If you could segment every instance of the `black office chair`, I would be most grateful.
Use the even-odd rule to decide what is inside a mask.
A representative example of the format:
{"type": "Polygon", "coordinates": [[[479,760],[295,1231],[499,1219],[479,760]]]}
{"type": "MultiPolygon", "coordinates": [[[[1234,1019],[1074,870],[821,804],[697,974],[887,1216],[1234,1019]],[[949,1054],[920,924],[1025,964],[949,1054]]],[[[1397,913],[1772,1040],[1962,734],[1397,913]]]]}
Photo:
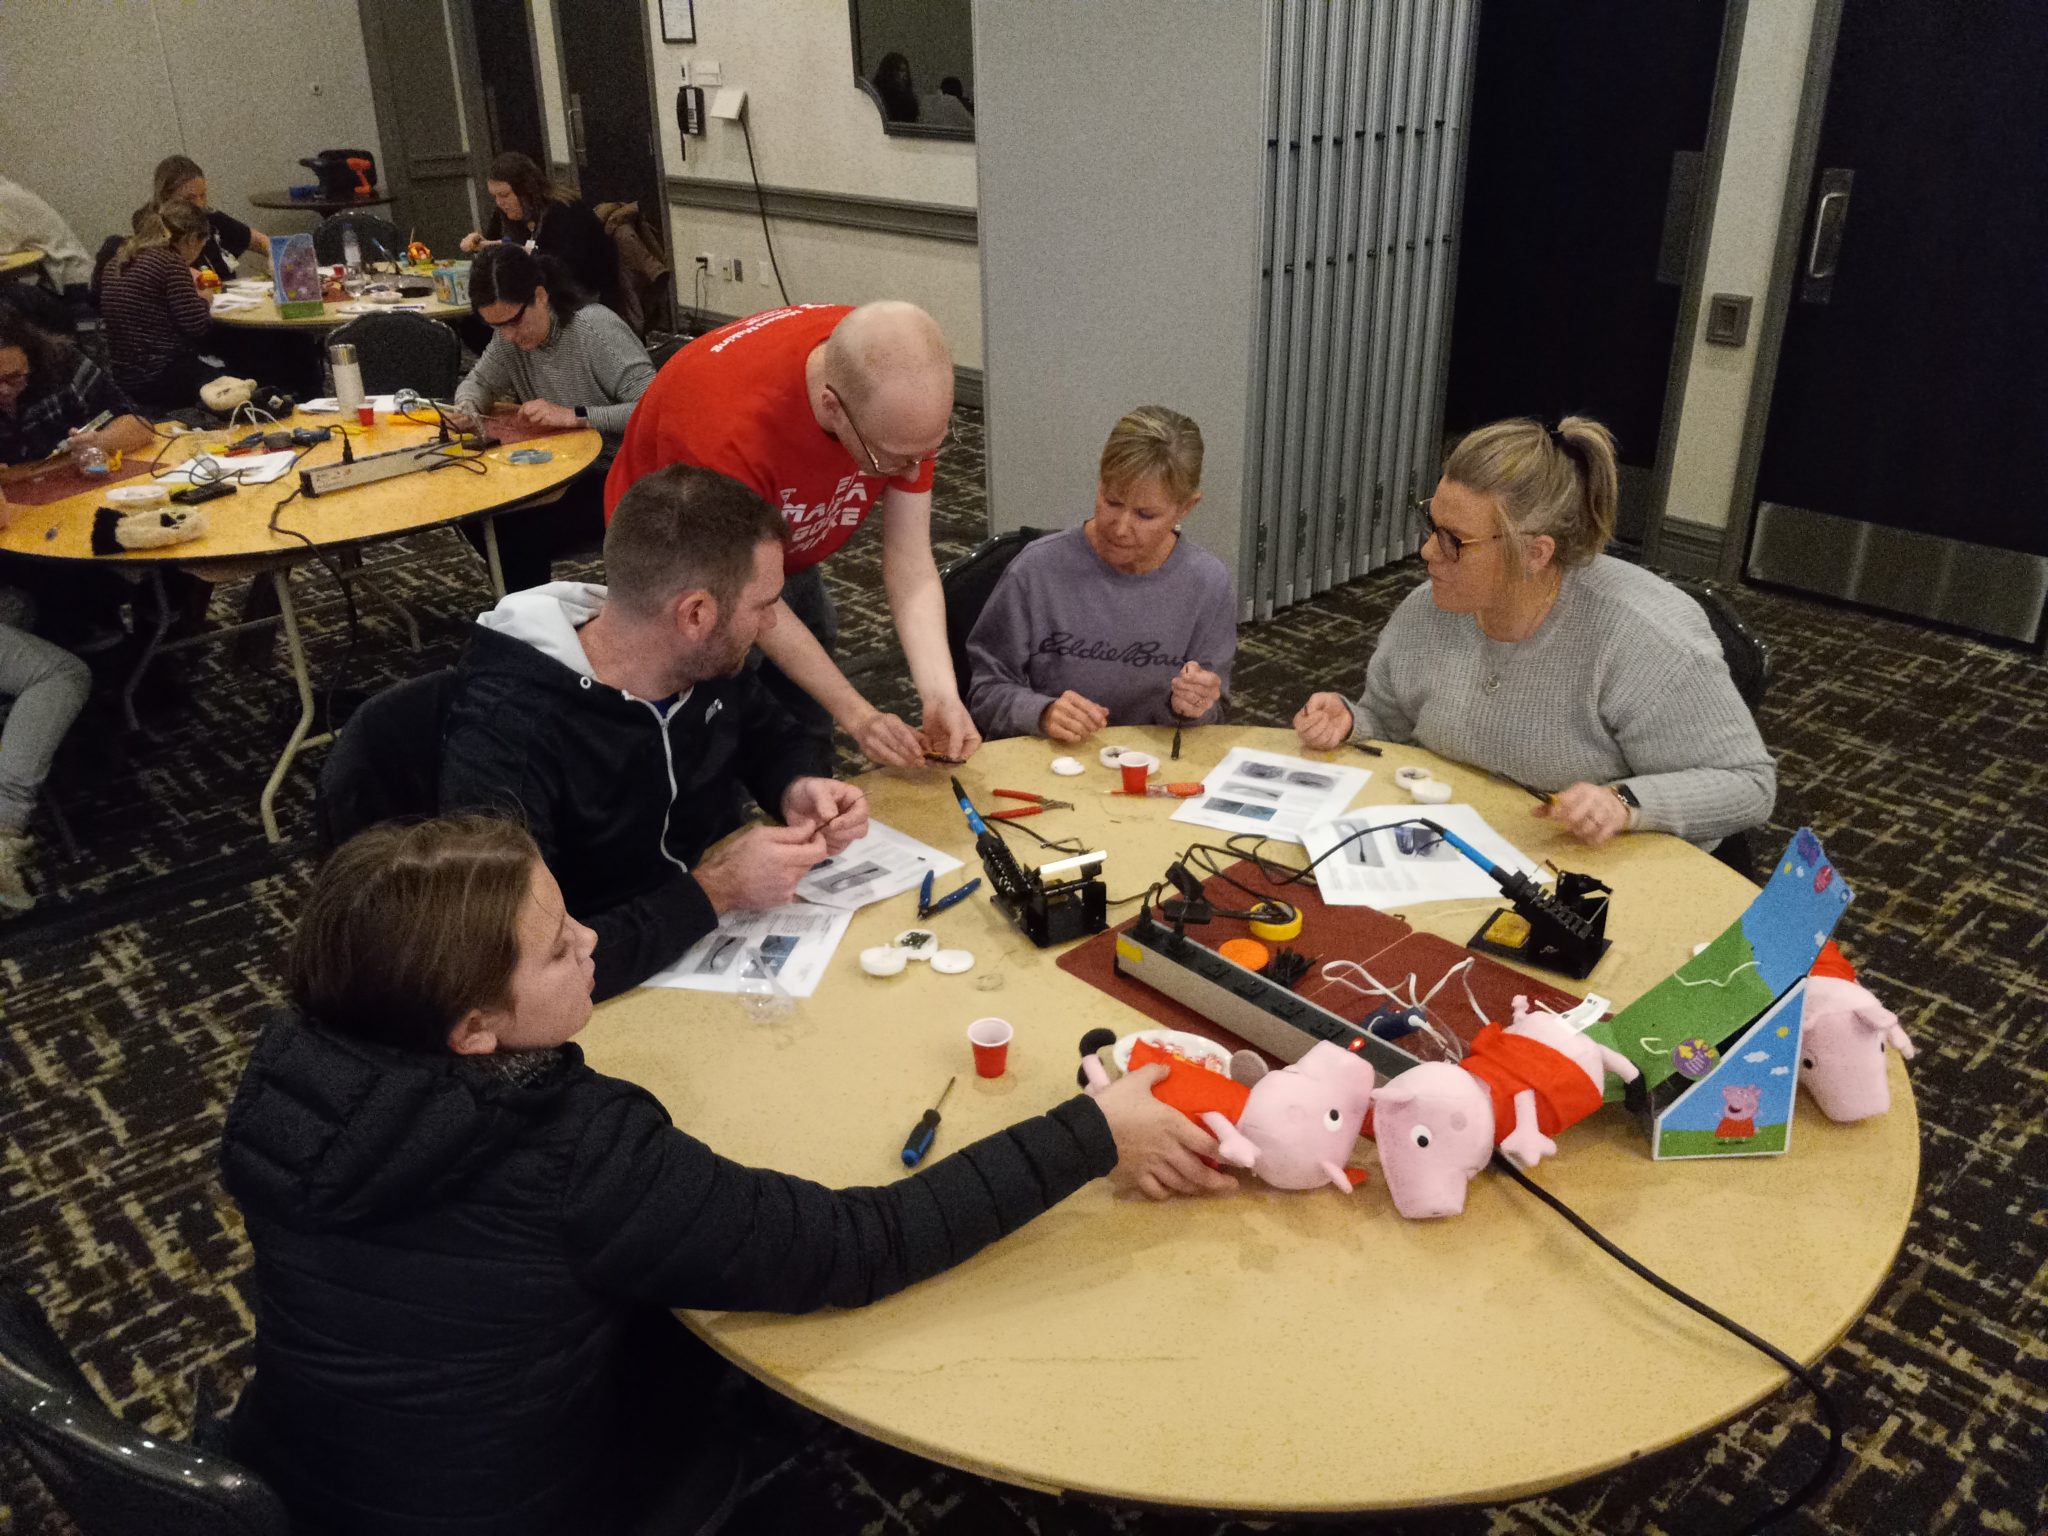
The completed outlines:
{"type": "Polygon", "coordinates": [[[267,1485],[227,1458],[148,1435],[114,1414],[93,1389],[26,1289],[13,1279],[0,1280],[0,1425],[12,1434],[54,1500],[86,1536],[289,1536],[290,1524],[283,1504],[267,1485]]]}
{"type": "Polygon", "coordinates": [[[1701,605],[1718,639],[1737,690],[1754,715],[1759,711],[1773,675],[1769,648],[1744,623],[1724,593],[1717,587],[1690,578],[1674,578],[1672,583],[1701,605]]]}
{"type": "Polygon", "coordinates": [[[343,211],[330,216],[314,229],[313,237],[316,259],[325,268],[344,263],[344,238],[349,227],[356,229],[360,257],[365,264],[389,264],[394,267],[404,259],[404,239],[396,225],[389,220],[372,214],[354,211],[343,211]]]}
{"type": "Polygon", "coordinates": [[[1025,527],[996,535],[944,567],[940,573],[945,598],[948,642],[961,695],[965,699],[972,684],[966,646],[969,636],[1009,565],[1029,543],[1056,531],[1025,527]]]}
{"type": "MultiPolygon", "coordinates": [[[[1690,578],[1673,578],[1673,583],[1702,607],[1717,637],[1736,689],[1754,716],[1759,712],[1773,675],[1769,647],[1746,626],[1723,591],[1711,585],[1690,578]]],[[[1754,882],[1757,877],[1757,861],[1749,833],[1740,831],[1724,839],[1712,850],[1714,857],[1754,882]]]]}
{"type": "MultiPolygon", "coordinates": [[[[355,345],[365,394],[391,394],[408,387],[431,399],[450,400],[462,375],[460,338],[447,324],[413,312],[363,314],[330,332],[326,344],[348,343],[355,345]]],[[[333,392],[330,379],[326,390],[333,392]]]]}
{"type": "Polygon", "coordinates": [[[455,675],[452,669],[444,669],[388,687],[361,704],[330,750],[318,776],[316,823],[321,842],[331,850],[358,833],[382,822],[434,816],[439,809],[439,778],[445,721],[455,675]]]}

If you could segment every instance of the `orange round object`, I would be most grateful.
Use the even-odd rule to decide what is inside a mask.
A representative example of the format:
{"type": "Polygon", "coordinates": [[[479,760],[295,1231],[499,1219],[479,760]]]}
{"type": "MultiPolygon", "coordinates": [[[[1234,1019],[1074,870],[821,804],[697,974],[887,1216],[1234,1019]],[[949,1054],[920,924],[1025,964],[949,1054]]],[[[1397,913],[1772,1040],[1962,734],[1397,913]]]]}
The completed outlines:
{"type": "Polygon", "coordinates": [[[1218,953],[1225,959],[1254,972],[1262,971],[1270,960],[1270,952],[1266,945],[1254,939],[1246,938],[1236,938],[1224,942],[1218,946],[1218,953]]]}

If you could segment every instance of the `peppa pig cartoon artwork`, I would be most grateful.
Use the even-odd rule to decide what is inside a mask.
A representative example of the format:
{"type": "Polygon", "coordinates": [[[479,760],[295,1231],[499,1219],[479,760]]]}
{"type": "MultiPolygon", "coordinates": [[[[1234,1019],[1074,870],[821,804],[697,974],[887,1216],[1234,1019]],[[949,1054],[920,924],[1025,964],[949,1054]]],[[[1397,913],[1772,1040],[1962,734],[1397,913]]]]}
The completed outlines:
{"type": "Polygon", "coordinates": [[[1586,1033],[1629,1058],[1642,1073],[1625,1095],[1649,1126],[1657,1158],[1765,1155],[1782,1152],[1787,1144],[1799,1063],[1801,1004],[1785,1007],[1787,1000],[1802,997],[1807,977],[1853,894],[1810,829],[1802,828],[1790,839],[1767,884],[1735,923],[1682,966],[1612,1018],[1590,1026],[1586,1033]],[[1757,1088],[1752,1137],[1716,1136],[1729,1103],[1725,1088],[1757,1088]]]}
{"type": "MultiPolygon", "coordinates": [[[[1216,1136],[1222,1161],[1248,1169],[1276,1189],[1303,1190],[1330,1184],[1348,1195],[1367,1175],[1347,1166],[1371,1100],[1376,1074],[1362,1057],[1322,1040],[1294,1063],[1268,1070],[1262,1058],[1246,1050],[1232,1058],[1230,1075],[1140,1037],[1132,1046],[1128,1057],[1131,1069],[1157,1062],[1168,1065],[1169,1076],[1154,1086],[1154,1097],[1179,1109],[1216,1136]]],[[[1082,1072],[1091,1090],[1107,1085],[1110,1076],[1097,1055],[1084,1055],[1082,1072]]]]}
{"type": "Polygon", "coordinates": [[[1761,1088],[1755,1084],[1730,1084],[1723,1087],[1725,1106],[1723,1116],[1715,1131],[1717,1142],[1752,1141],[1756,1134],[1755,1116],[1760,1102],[1761,1088]]]}
{"type": "Polygon", "coordinates": [[[1670,1081],[1688,1088],[1655,1117],[1652,1138],[1652,1154],[1657,1160],[1774,1155],[1789,1150],[1795,1091],[1799,1075],[1805,993],[1809,983],[1803,978],[1741,1034],[1721,1047],[1716,1065],[1698,1082],[1674,1076],[1670,1081]]]}

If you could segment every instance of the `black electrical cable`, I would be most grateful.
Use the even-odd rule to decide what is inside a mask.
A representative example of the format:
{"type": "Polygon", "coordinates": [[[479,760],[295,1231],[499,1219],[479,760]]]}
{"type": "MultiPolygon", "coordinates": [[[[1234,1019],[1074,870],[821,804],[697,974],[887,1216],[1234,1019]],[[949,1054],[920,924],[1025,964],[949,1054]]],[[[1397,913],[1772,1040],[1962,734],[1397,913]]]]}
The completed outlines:
{"type": "Polygon", "coordinates": [[[1492,1161],[1506,1171],[1518,1184],[1556,1212],[1606,1254],[1664,1294],[1753,1347],[1795,1378],[1812,1393],[1828,1435],[1828,1450],[1813,1475],[1789,1497],[1739,1529],[1738,1536],[1756,1536],[1805,1504],[1835,1478],[1842,1456],[1842,1429],[1838,1410],[1819,1378],[1800,1362],[1704,1302],[1697,1300],[1625,1252],[1552,1194],[1533,1182],[1506,1154],[1496,1151],[1492,1161]]]}
{"type": "Polygon", "coordinates": [[[765,197],[757,170],[748,113],[742,108],[740,118],[759,215],[765,242],[783,304],[787,306],[791,302],[777,260],[765,206],[765,197]]]}

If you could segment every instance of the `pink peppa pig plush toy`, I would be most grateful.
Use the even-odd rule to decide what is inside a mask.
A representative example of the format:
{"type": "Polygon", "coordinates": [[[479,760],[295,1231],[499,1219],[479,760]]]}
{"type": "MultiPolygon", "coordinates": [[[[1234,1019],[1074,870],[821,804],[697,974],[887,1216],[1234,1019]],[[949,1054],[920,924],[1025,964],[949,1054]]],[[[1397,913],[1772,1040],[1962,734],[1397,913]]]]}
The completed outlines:
{"type": "MultiPolygon", "coordinates": [[[[1222,1160],[1248,1169],[1273,1187],[1300,1191],[1330,1184],[1348,1194],[1364,1174],[1344,1167],[1358,1139],[1372,1096],[1376,1074],[1366,1060],[1327,1041],[1318,1041],[1300,1059],[1283,1068],[1269,1070],[1255,1053],[1244,1051],[1234,1056],[1229,1077],[1140,1039],[1131,1046],[1131,1068],[1157,1061],[1168,1065],[1169,1077],[1154,1085],[1154,1097],[1183,1111],[1217,1138],[1222,1160]]],[[[1110,1074],[1094,1054],[1083,1057],[1082,1072],[1092,1092],[1108,1084],[1110,1074]]]]}
{"type": "Polygon", "coordinates": [[[1468,1180],[1487,1164],[1494,1144],[1527,1168],[1556,1153],[1555,1134],[1601,1107],[1606,1073],[1632,1082],[1639,1072],[1625,1057],[1578,1032],[1547,1011],[1531,1008],[1525,995],[1513,998],[1513,1022],[1504,1029],[1489,1022],[1457,1065],[1427,1062],[1388,1081],[1375,1094],[1372,1130],[1391,1197],[1402,1216],[1418,1220],[1461,1213],[1468,1180]]]}
{"type": "Polygon", "coordinates": [[[1836,1122],[1853,1122],[1885,1114],[1891,1105],[1885,1051],[1888,1043],[1908,1060],[1918,1052],[1895,1016],[1856,980],[1855,970],[1832,942],[1827,943],[1812,970],[1804,999],[1800,1079],[1824,1114],[1836,1122]]]}

